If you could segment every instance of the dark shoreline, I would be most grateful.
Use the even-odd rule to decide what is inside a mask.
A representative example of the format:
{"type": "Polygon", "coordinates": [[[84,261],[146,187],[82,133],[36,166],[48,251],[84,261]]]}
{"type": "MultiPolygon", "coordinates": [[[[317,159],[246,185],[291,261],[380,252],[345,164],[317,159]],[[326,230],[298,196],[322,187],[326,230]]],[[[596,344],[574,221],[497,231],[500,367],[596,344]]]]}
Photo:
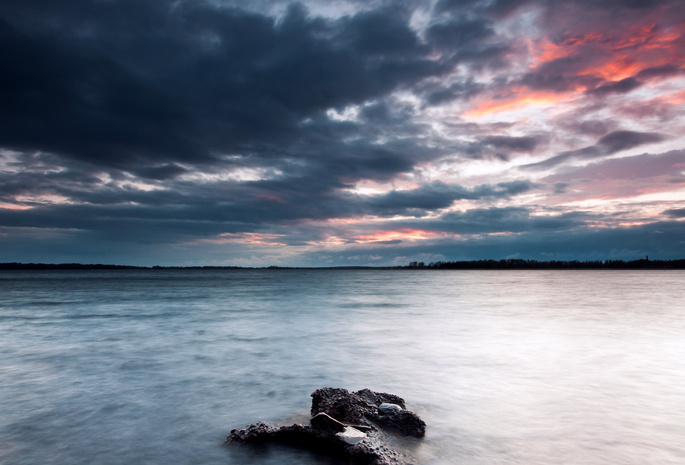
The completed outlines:
{"type": "Polygon", "coordinates": [[[214,266],[143,266],[100,264],[63,263],[58,264],[42,263],[0,263],[0,271],[90,270],[346,270],[355,269],[378,270],[529,270],[598,270],[602,269],[611,270],[676,270],[685,269],[685,259],[667,260],[651,260],[647,258],[627,261],[622,260],[570,261],[543,261],[518,259],[496,260],[481,260],[425,263],[421,262],[413,262],[406,266],[384,267],[357,266],[321,267],[282,267],[278,266],[260,267],[214,266]]]}

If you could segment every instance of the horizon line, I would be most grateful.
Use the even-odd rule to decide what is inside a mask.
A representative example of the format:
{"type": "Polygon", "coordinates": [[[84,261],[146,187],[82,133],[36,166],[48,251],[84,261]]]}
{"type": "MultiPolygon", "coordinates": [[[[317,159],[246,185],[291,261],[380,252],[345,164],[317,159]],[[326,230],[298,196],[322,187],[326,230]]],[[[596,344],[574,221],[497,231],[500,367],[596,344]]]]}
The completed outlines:
{"type": "Polygon", "coordinates": [[[0,263],[0,271],[58,270],[177,270],[181,269],[196,270],[222,269],[247,270],[301,270],[364,269],[388,270],[393,269],[637,269],[661,269],[665,267],[669,269],[685,269],[685,258],[677,259],[661,259],[651,260],[647,257],[631,260],[616,259],[594,260],[551,260],[543,261],[531,259],[490,259],[443,261],[432,262],[428,263],[413,261],[405,265],[374,266],[370,265],[328,266],[283,266],[279,265],[259,266],[215,265],[121,265],[115,264],[66,262],[60,263],[10,262],[0,263]]]}

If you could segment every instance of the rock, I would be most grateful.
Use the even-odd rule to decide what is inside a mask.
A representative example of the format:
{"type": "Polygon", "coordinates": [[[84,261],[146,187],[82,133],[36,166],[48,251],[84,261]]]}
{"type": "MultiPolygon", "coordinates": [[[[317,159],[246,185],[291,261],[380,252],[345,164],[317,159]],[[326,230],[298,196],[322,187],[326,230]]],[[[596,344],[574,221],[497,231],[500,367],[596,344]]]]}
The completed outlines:
{"type": "Polygon", "coordinates": [[[312,393],[312,415],[324,412],[344,423],[368,425],[393,431],[406,436],[421,437],[425,435],[425,423],[414,413],[406,409],[404,400],[396,395],[376,392],[365,389],[352,393],[344,389],[336,388],[323,388],[312,393]],[[379,411],[379,407],[384,404],[394,404],[392,415],[383,414],[379,411]]]}
{"type": "Polygon", "coordinates": [[[367,434],[353,427],[349,426],[350,427],[345,427],[344,431],[337,433],[336,435],[347,443],[350,444],[356,444],[363,440],[367,438],[367,434]]]}
{"type": "Polygon", "coordinates": [[[344,424],[334,418],[323,412],[317,414],[310,419],[310,423],[311,427],[324,434],[326,433],[335,434],[344,431],[346,427],[344,424]]]}
{"type": "Polygon", "coordinates": [[[378,410],[379,410],[381,414],[387,415],[391,415],[396,414],[403,410],[404,409],[400,406],[396,404],[388,403],[382,403],[382,404],[378,406],[378,410]]]}
{"type": "Polygon", "coordinates": [[[425,423],[415,414],[407,410],[403,399],[392,394],[378,393],[366,389],[352,393],[344,389],[330,388],[323,388],[312,393],[312,417],[308,426],[297,424],[279,427],[261,422],[253,424],[244,429],[233,429],[225,442],[229,444],[256,444],[268,442],[276,442],[305,448],[336,457],[351,465],[406,465],[409,459],[406,455],[387,446],[385,439],[388,433],[422,437],[425,433],[425,423]]]}
{"type": "Polygon", "coordinates": [[[312,415],[321,412],[325,412],[341,421],[351,423],[364,423],[370,418],[377,416],[377,407],[383,403],[393,403],[405,408],[404,400],[396,395],[375,392],[365,389],[352,393],[345,389],[337,388],[324,388],[318,390],[311,394],[312,398],[312,407],[311,411],[312,415]]]}

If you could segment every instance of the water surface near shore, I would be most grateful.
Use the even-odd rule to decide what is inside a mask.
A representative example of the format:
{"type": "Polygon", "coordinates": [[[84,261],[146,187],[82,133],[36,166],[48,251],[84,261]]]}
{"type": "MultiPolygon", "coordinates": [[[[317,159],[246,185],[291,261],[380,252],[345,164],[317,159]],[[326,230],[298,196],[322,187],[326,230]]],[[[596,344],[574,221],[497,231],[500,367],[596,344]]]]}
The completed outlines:
{"type": "Polygon", "coordinates": [[[287,423],[307,417],[311,392],[320,387],[368,388],[400,395],[429,424],[424,441],[401,443],[423,464],[685,464],[685,410],[685,292],[683,271],[478,271],[340,270],[146,270],[138,271],[0,272],[0,462],[10,464],[305,464],[328,463],[324,458],[286,449],[249,450],[220,446],[229,431],[258,419],[287,423]]]}

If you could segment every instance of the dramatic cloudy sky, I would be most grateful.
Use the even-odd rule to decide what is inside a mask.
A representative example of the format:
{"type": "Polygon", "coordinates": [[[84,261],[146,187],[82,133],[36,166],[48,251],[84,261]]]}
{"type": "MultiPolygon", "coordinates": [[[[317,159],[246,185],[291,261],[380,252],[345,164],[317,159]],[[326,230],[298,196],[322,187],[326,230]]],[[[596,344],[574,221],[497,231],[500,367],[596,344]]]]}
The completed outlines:
{"type": "Polygon", "coordinates": [[[0,261],[110,263],[148,265],[386,265],[485,258],[590,259],[685,258],[685,2],[678,0],[305,0],[298,3],[281,0],[2,0],[0,8],[0,261]]]}

